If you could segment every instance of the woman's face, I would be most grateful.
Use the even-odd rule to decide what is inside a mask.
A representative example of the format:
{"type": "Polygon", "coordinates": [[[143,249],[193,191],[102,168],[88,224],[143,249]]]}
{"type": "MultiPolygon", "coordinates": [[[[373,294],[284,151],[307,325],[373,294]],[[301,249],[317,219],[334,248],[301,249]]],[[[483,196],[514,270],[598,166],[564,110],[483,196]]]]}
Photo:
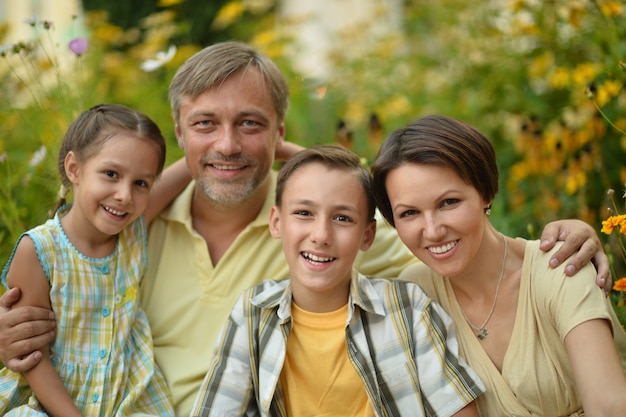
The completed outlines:
{"type": "Polygon", "coordinates": [[[443,166],[409,163],[392,170],[388,175],[385,184],[390,201],[396,228],[401,239],[414,255],[439,274],[445,276],[454,277],[460,274],[470,266],[480,247],[488,218],[483,211],[488,205],[473,186],[463,181],[455,171],[443,166]]]}

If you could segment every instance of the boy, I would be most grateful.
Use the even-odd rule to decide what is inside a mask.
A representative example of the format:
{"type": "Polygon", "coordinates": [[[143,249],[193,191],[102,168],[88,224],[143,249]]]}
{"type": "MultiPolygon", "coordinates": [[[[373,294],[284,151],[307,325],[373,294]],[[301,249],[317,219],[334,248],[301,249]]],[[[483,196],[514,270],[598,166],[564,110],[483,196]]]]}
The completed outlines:
{"type": "Polygon", "coordinates": [[[438,305],[432,303],[414,283],[367,278],[354,272],[353,262],[359,250],[367,250],[375,237],[375,205],[371,191],[371,176],[352,152],[337,146],[317,146],[299,152],[284,165],[278,174],[275,204],[270,213],[270,230],[273,237],[282,239],[283,249],[290,271],[290,280],[268,280],[245,291],[235,305],[218,343],[214,357],[196,400],[191,416],[301,416],[305,415],[344,416],[398,416],[402,415],[477,416],[474,399],[484,391],[481,381],[458,355],[458,345],[449,318],[438,305]]]}

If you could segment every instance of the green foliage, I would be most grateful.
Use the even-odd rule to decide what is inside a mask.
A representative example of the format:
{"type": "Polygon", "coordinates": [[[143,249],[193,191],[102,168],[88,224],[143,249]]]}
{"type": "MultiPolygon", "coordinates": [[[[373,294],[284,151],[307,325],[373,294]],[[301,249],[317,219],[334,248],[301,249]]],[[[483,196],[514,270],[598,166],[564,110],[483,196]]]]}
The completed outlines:
{"type": "Polygon", "coordinates": [[[45,48],[46,29],[34,27],[36,41],[17,53],[3,48],[4,71],[0,65],[0,261],[4,264],[19,233],[42,222],[54,206],[58,184],[55,153],[66,126],[81,110],[100,102],[118,102],[141,110],[158,122],[168,141],[168,163],[182,156],[174,136],[167,96],[168,84],[179,65],[202,46],[224,39],[236,39],[251,43],[275,60],[286,75],[291,89],[291,107],[286,120],[288,139],[306,146],[339,140],[337,126],[341,120],[351,133],[353,149],[369,161],[374,158],[381,139],[393,129],[428,113],[440,113],[467,120],[489,136],[497,149],[501,178],[500,191],[492,211],[492,222],[506,234],[535,238],[545,223],[556,218],[580,218],[600,229],[601,221],[607,217],[605,189],[622,188],[626,180],[625,93],[626,27],[623,23],[626,8],[621,2],[609,0],[561,2],[514,1],[470,2],[458,0],[404,1],[402,28],[373,35],[369,23],[346,27],[336,35],[329,56],[332,69],[326,78],[313,79],[294,69],[287,55],[300,29],[291,21],[281,20],[275,1],[220,1],[207,3],[177,0],[145,1],[122,13],[127,4],[89,0],[86,7],[106,8],[111,13],[89,12],[89,49],[83,57],[74,57],[63,45],[45,48]],[[151,73],[142,71],[139,64],[174,45],[178,46],[173,59],[151,73]],[[48,152],[37,166],[29,163],[42,145],[48,152]],[[383,124],[372,124],[372,114],[383,124]]]}

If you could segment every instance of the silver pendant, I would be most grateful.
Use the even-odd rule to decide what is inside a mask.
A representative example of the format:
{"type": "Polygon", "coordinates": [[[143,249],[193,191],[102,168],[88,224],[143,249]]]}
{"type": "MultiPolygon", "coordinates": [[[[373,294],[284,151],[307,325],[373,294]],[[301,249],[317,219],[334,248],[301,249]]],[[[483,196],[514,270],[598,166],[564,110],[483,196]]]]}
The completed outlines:
{"type": "Polygon", "coordinates": [[[477,336],[478,339],[481,340],[485,339],[488,335],[489,332],[488,331],[486,328],[482,328],[484,329],[481,329],[477,336]]]}

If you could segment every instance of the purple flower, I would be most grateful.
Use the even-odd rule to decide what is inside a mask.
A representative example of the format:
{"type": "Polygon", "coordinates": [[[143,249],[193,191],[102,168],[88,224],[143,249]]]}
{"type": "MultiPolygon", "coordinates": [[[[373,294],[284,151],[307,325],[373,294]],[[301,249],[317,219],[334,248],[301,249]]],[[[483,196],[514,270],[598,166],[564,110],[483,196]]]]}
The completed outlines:
{"type": "Polygon", "coordinates": [[[78,56],[80,56],[84,54],[87,49],[88,45],[88,40],[84,38],[80,37],[76,37],[70,41],[68,46],[70,50],[78,56]]]}

